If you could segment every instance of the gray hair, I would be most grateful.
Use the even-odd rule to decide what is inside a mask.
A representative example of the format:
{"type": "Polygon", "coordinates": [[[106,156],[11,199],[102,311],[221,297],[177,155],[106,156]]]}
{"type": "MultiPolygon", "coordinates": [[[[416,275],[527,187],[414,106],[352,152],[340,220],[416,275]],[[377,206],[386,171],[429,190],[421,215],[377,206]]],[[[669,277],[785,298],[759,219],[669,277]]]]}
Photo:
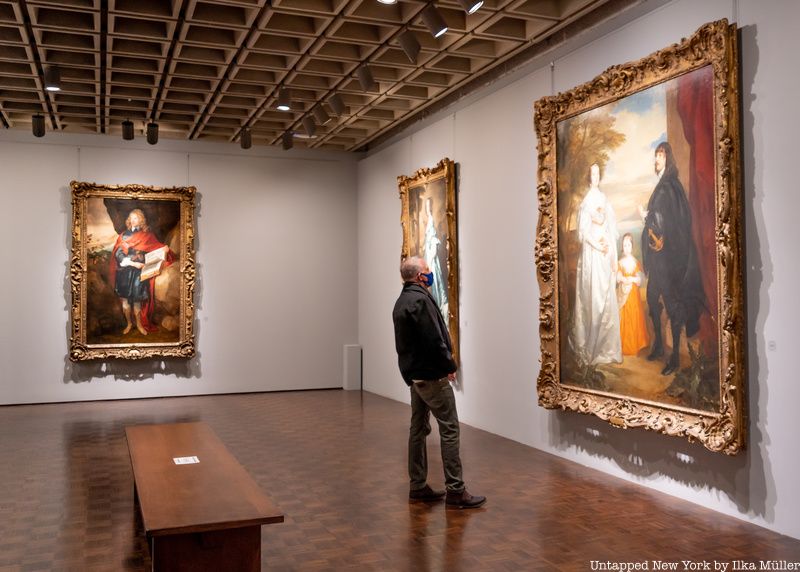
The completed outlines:
{"type": "Polygon", "coordinates": [[[414,280],[423,269],[425,265],[425,261],[421,258],[417,256],[413,256],[407,258],[401,262],[400,271],[402,280],[406,282],[414,280]]]}

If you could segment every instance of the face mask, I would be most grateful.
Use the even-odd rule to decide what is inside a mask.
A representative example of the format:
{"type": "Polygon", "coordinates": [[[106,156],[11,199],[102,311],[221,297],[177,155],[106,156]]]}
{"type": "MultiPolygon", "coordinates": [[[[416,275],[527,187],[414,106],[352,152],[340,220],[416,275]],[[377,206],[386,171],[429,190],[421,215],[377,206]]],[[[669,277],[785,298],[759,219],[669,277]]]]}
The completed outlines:
{"type": "Polygon", "coordinates": [[[434,276],[432,272],[428,272],[430,273],[421,273],[420,275],[425,278],[428,287],[433,287],[434,280],[434,276]]]}

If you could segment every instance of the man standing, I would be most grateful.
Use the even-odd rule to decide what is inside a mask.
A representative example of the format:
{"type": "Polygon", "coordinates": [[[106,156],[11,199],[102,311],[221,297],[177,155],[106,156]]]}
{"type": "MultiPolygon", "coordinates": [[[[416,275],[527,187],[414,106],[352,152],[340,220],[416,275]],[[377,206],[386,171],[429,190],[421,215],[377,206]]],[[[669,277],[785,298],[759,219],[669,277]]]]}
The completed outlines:
{"type": "Polygon", "coordinates": [[[409,501],[435,502],[445,496],[445,492],[432,489],[427,483],[427,460],[426,437],[431,431],[429,415],[431,411],[438,422],[446,489],[446,505],[458,508],[475,508],[484,504],[487,498],[468,494],[462,479],[462,468],[459,451],[459,425],[454,394],[450,382],[455,380],[456,364],[452,355],[452,347],[446,324],[428,288],[432,288],[434,277],[425,260],[418,257],[410,257],[401,263],[401,275],[404,285],[393,311],[396,347],[400,371],[410,389],[412,410],[408,450],[408,467],[410,482],[409,501]]]}
{"type": "Polygon", "coordinates": [[[654,328],[655,338],[648,360],[656,360],[664,355],[661,323],[662,301],[671,325],[672,341],[672,353],[662,371],[662,375],[670,375],[679,369],[679,351],[682,331],[685,325],[687,338],[697,333],[701,313],[705,307],[705,297],[701,281],[696,249],[692,236],[692,217],[685,191],[678,177],[678,171],[670,144],[662,141],[657,147],[655,153],[655,171],[659,179],[644,212],[644,229],[642,235],[642,252],[644,269],[648,276],[646,300],[654,328]]]}

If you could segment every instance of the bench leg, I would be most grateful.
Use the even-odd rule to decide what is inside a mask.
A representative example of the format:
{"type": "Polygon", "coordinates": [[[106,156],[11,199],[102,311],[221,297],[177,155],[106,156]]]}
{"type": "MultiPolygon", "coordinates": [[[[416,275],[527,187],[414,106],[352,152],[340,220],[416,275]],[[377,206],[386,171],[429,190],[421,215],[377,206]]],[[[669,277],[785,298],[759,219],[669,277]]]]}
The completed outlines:
{"type": "Polygon", "coordinates": [[[251,526],[240,528],[207,532],[160,536],[153,536],[151,541],[153,572],[195,572],[202,571],[259,572],[261,568],[261,526],[251,526]]]}

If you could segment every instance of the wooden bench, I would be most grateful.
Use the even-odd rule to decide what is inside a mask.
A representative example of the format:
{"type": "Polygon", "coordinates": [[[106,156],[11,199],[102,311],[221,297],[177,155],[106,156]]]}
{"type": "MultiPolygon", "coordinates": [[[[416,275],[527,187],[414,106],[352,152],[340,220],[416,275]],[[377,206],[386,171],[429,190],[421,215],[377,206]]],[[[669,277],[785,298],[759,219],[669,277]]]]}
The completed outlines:
{"type": "Polygon", "coordinates": [[[133,426],[125,428],[134,476],[134,489],[150,546],[154,571],[198,571],[203,570],[260,571],[261,539],[261,525],[283,522],[284,518],[246,471],[228,451],[210,427],[201,422],[133,426]]]}

